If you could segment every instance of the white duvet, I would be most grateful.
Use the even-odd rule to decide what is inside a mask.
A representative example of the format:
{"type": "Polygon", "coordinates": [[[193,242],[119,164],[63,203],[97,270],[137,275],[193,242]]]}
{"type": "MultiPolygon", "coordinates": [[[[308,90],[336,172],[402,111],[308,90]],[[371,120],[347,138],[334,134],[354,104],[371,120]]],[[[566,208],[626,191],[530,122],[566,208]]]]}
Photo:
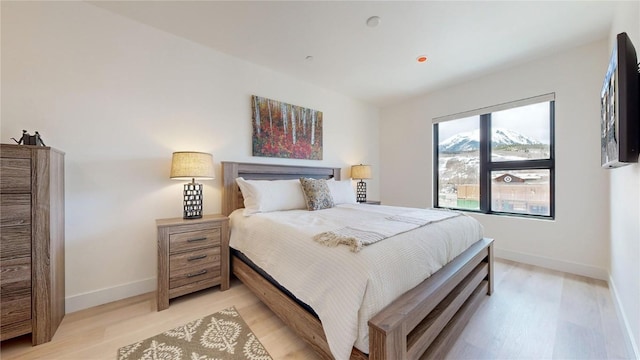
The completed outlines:
{"type": "Polygon", "coordinates": [[[313,236],[322,232],[339,229],[349,224],[361,222],[371,218],[402,214],[416,209],[396,207],[355,204],[351,205],[344,204],[333,208],[318,211],[294,210],[254,214],[246,218],[238,209],[230,215],[231,223],[230,246],[243,253],[299,299],[313,308],[320,318],[332,353],[337,360],[349,359],[352,346],[356,347],[365,353],[369,353],[368,328],[367,321],[392,301],[421,282],[454,258],[483,236],[482,226],[470,216],[459,216],[428,225],[384,240],[366,247],[357,253],[351,252],[347,246],[328,247],[312,240],[313,236]]]}

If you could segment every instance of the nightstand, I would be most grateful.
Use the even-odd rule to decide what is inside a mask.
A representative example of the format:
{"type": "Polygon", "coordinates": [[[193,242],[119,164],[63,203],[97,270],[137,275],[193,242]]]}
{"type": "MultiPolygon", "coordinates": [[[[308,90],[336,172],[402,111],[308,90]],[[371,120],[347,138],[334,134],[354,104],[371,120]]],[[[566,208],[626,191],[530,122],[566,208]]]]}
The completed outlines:
{"type": "Polygon", "coordinates": [[[381,205],[381,201],[377,200],[368,200],[362,203],[360,204],[377,205],[381,205]]]}
{"type": "Polygon", "coordinates": [[[169,299],[214,286],[220,285],[222,291],[229,289],[229,220],[226,216],[218,215],[206,215],[199,219],[189,219],[177,218],[156,220],[158,241],[157,308],[158,312],[169,307],[169,299]]]}

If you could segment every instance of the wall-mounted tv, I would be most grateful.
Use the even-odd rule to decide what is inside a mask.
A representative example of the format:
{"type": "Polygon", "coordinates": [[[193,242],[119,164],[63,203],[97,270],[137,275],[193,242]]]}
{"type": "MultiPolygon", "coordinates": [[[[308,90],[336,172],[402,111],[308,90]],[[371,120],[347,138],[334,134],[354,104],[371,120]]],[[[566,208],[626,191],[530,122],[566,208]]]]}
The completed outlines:
{"type": "Polygon", "coordinates": [[[638,162],[640,142],[640,76],[636,51],[631,41],[626,33],[621,33],[617,36],[601,93],[601,165],[605,168],[614,168],[638,162]]]}

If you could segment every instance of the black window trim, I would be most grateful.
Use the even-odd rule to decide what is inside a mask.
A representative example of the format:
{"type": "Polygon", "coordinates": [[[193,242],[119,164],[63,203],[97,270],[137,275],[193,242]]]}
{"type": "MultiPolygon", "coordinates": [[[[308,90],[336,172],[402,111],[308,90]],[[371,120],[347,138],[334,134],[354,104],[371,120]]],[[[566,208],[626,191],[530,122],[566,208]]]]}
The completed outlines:
{"type": "Polygon", "coordinates": [[[433,134],[433,177],[434,181],[433,194],[433,208],[448,208],[439,206],[439,146],[438,123],[442,121],[461,119],[467,117],[480,115],[480,147],[479,151],[480,163],[479,169],[480,203],[480,210],[449,208],[454,210],[494,215],[501,215],[552,220],[555,220],[555,93],[535,97],[498,105],[477,110],[434,119],[432,128],[433,134]],[[550,120],[550,154],[549,159],[540,159],[491,162],[491,144],[490,140],[491,130],[491,113],[502,110],[519,107],[541,102],[549,102],[550,120]],[[549,215],[541,215],[491,210],[491,172],[503,170],[549,170],[550,194],[549,215]]]}

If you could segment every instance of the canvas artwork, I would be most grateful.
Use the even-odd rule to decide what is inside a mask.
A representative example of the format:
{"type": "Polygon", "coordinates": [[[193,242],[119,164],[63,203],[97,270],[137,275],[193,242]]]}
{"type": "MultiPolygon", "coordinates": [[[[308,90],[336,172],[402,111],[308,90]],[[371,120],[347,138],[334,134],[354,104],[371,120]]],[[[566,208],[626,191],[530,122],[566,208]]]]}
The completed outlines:
{"type": "Polygon", "coordinates": [[[252,140],[253,156],[318,160],[322,160],[323,152],[323,112],[253,95],[252,100],[252,123],[253,135],[252,140]]]}

